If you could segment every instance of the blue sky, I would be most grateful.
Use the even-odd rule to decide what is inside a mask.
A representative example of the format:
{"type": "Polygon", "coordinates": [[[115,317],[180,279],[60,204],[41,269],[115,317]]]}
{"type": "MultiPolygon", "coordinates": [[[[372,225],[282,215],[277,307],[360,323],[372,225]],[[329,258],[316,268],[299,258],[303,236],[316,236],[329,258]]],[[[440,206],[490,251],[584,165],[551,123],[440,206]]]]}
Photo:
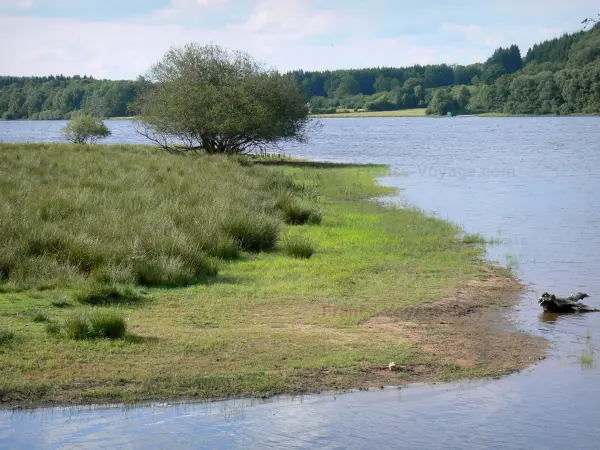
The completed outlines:
{"type": "Polygon", "coordinates": [[[307,70],[441,63],[464,64],[485,60],[497,47],[518,44],[524,54],[531,45],[544,39],[580,29],[581,19],[600,13],[597,0],[508,0],[488,2],[477,0],[373,0],[367,1],[345,0],[72,0],[0,0],[0,75],[86,74],[101,78],[133,78],[142,74],[172,46],[180,46],[190,42],[219,44],[231,49],[246,50],[262,61],[283,71],[300,68],[307,70]]]}

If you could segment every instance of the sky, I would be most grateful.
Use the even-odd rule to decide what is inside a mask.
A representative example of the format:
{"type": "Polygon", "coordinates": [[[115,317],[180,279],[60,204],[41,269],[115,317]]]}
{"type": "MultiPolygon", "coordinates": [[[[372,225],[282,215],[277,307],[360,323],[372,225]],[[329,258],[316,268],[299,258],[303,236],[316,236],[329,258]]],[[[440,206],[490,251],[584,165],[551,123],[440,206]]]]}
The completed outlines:
{"type": "Polygon", "coordinates": [[[217,44],[232,50],[244,50],[269,66],[284,71],[299,69],[316,70],[428,64],[466,64],[485,61],[497,47],[518,44],[523,54],[536,42],[580,29],[582,19],[600,14],[599,0],[417,0],[320,0],[0,0],[0,75],[90,75],[97,78],[132,79],[145,74],[151,65],[160,60],[170,47],[180,47],[188,43],[217,44]]]}

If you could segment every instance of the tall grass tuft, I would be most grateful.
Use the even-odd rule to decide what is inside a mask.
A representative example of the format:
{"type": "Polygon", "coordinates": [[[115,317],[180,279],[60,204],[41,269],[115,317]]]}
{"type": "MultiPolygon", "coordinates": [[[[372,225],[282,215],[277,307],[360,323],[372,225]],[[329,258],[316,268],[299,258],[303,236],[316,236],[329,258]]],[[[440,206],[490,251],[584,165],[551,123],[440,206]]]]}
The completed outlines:
{"type": "Polygon", "coordinates": [[[125,337],[127,328],[125,320],[119,314],[114,311],[94,311],[89,318],[89,336],[93,338],[120,339],[125,337]]]}
{"type": "Polygon", "coordinates": [[[265,214],[261,214],[253,215],[247,212],[240,212],[229,220],[224,226],[225,231],[235,239],[238,245],[241,250],[255,253],[258,252],[272,249],[276,244],[279,234],[279,225],[276,219],[265,214]]]}
{"type": "Polygon", "coordinates": [[[29,312],[29,316],[33,322],[37,323],[48,322],[49,318],[47,314],[40,310],[35,309],[29,312]]]}
{"type": "Polygon", "coordinates": [[[285,193],[278,198],[277,206],[282,213],[285,223],[292,225],[315,224],[320,224],[322,220],[322,215],[313,205],[298,201],[289,194],[285,193]]]}
{"type": "Polygon", "coordinates": [[[98,283],[86,284],[81,290],[79,290],[73,294],[73,300],[81,304],[94,305],[103,305],[114,304],[133,303],[141,299],[141,295],[131,287],[127,286],[105,285],[98,283]]]}
{"type": "Polygon", "coordinates": [[[478,233],[473,233],[475,234],[466,234],[462,239],[463,244],[468,244],[472,245],[474,244],[479,245],[483,245],[487,243],[487,241],[484,236],[478,233]]]}
{"type": "Polygon", "coordinates": [[[311,257],[316,251],[314,245],[311,240],[307,237],[303,235],[289,235],[284,237],[282,244],[284,251],[289,255],[296,258],[303,258],[307,259],[311,257]]]}
{"type": "Polygon", "coordinates": [[[0,346],[6,345],[11,343],[13,341],[15,336],[14,332],[4,330],[0,330],[0,346]]]}
{"type": "Polygon", "coordinates": [[[89,337],[89,322],[87,316],[81,312],[76,312],[67,317],[62,327],[66,336],[71,339],[80,340],[85,339],[89,337]]]}
{"type": "MultiPolygon", "coordinates": [[[[181,286],[215,275],[217,271],[216,259],[238,258],[241,251],[259,252],[273,248],[278,239],[281,213],[273,206],[281,192],[291,198],[286,220],[291,223],[318,222],[321,216],[306,203],[295,204],[294,183],[281,170],[250,164],[251,159],[210,156],[182,158],[145,146],[80,146],[65,144],[0,144],[0,286],[3,290],[39,287],[50,288],[67,284],[120,285],[181,286]]],[[[84,303],[102,303],[122,295],[109,291],[79,299],[84,303]]]]}
{"type": "MultiPolygon", "coordinates": [[[[121,339],[125,338],[127,328],[126,323],[122,316],[115,311],[100,310],[89,313],[82,311],[77,311],[68,316],[63,324],[62,329],[67,337],[74,340],[93,339],[121,339]]],[[[57,334],[57,327],[51,326],[45,330],[51,334],[57,334]]]]}

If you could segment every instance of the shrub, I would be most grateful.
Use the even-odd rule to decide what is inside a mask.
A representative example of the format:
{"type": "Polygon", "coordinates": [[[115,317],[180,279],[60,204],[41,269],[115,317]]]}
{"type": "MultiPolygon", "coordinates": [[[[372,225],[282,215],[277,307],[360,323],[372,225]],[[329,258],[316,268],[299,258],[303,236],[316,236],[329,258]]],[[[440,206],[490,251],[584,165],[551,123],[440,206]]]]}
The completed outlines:
{"type": "Polygon", "coordinates": [[[93,117],[89,115],[77,115],[71,119],[71,120],[62,130],[64,137],[70,142],[77,144],[94,143],[103,138],[109,137],[112,133],[100,118],[93,117]]]}
{"type": "Polygon", "coordinates": [[[315,253],[315,249],[314,245],[311,240],[307,237],[302,235],[295,235],[291,236],[287,235],[283,240],[283,248],[286,253],[291,256],[297,258],[304,258],[308,259],[315,253]]]}
{"type": "Polygon", "coordinates": [[[125,337],[127,328],[125,320],[119,314],[114,311],[96,311],[89,316],[89,331],[88,333],[91,338],[120,339],[125,337]]]}
{"type": "Polygon", "coordinates": [[[263,214],[254,214],[246,212],[246,214],[240,213],[230,217],[224,225],[224,230],[236,240],[238,246],[241,250],[255,253],[273,248],[277,241],[279,233],[279,226],[275,219],[263,214]]]}

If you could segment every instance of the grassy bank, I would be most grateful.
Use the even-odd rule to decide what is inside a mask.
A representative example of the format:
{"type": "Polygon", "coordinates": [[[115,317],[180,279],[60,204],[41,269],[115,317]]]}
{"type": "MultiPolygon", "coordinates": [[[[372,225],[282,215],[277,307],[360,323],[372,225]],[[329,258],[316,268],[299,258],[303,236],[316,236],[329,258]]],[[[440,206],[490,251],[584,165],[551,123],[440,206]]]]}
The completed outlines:
{"type": "Polygon", "coordinates": [[[414,109],[390,111],[375,111],[353,112],[349,112],[330,114],[314,114],[310,117],[317,118],[357,118],[380,117],[426,117],[425,108],[417,108],[419,109],[414,109]]]}
{"type": "Polygon", "coordinates": [[[5,261],[0,289],[0,397],[3,407],[20,405],[268,395],[362,386],[380,382],[379,375],[391,360],[404,370],[385,373],[385,383],[430,379],[444,380],[505,372],[482,361],[459,364],[384,327],[364,325],[379,316],[402,317],[406,310],[452,294],[467,282],[485,276],[478,249],[461,241],[455,226],[412,210],[384,206],[371,198],[393,192],[374,181],[387,170],[383,167],[276,161],[261,166],[220,158],[181,158],[142,147],[45,145],[0,145],[1,255],[14,255],[5,261]],[[247,250],[238,230],[255,230],[254,236],[277,234],[264,248],[247,250]],[[323,220],[292,220],[302,208],[323,213],[323,220]]]}

